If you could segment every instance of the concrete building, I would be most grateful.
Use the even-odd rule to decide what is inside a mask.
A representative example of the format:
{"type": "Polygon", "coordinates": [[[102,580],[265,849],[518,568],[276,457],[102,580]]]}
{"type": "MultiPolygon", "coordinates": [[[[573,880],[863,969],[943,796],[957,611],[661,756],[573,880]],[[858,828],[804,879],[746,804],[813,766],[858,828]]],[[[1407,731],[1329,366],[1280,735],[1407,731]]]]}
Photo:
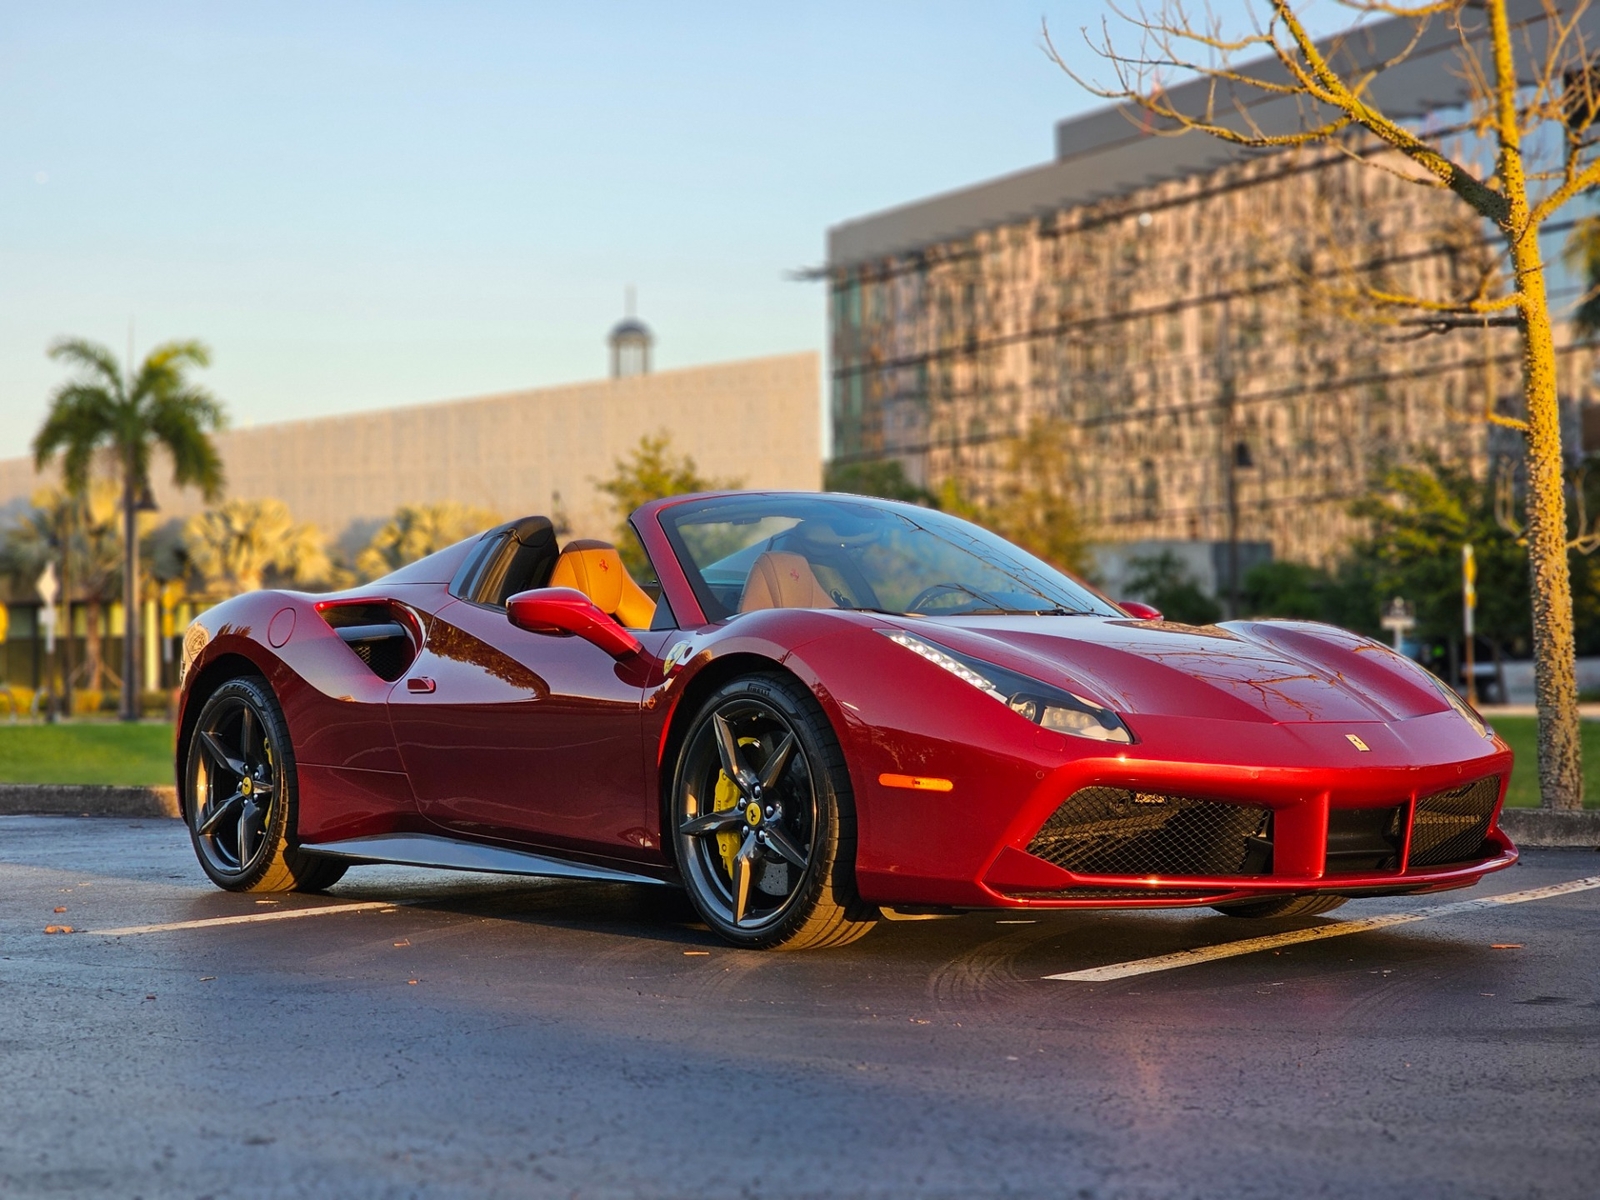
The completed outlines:
{"type": "MultiPolygon", "coordinates": [[[[657,372],[635,373],[600,381],[235,429],[218,436],[230,497],[283,499],[297,520],[315,522],[345,546],[359,545],[401,505],[451,501],[481,507],[506,516],[563,513],[574,536],[609,536],[617,520],[607,497],[595,488],[646,434],[668,433],[675,453],[689,455],[705,476],[761,487],[811,489],[820,486],[819,361],[811,352],[657,372]]],[[[28,459],[0,460],[0,507],[16,509],[41,483],[28,459]]],[[[174,490],[159,463],[154,470],[156,501],[163,516],[185,516],[205,507],[198,492],[174,490]]]]}
{"type": "MultiPolygon", "coordinates": [[[[1452,194],[1416,187],[1351,157],[1377,153],[1362,142],[1266,154],[1199,134],[1172,138],[1139,114],[1112,108],[1057,125],[1054,162],[836,226],[829,233],[832,456],[842,462],[897,459],[913,481],[935,489],[952,476],[981,498],[1008,472],[1015,439],[1041,422],[1058,422],[1075,459],[1074,501],[1093,538],[1104,541],[1269,542],[1278,556],[1325,563],[1358,531],[1347,507],[1390,464],[1430,454],[1488,472],[1492,451],[1517,448],[1490,436],[1484,408],[1517,411],[1521,365],[1515,330],[1473,330],[1420,338],[1353,322],[1330,297],[1328,281],[1354,268],[1427,295],[1465,290],[1490,255],[1482,227],[1452,194]]],[[[1373,94],[1391,115],[1445,127],[1462,122],[1466,97],[1456,33],[1436,21],[1403,64],[1378,75],[1373,94]]],[[[1329,49],[1339,63],[1380,62],[1404,46],[1413,24],[1381,20],[1329,49]]],[[[1561,332],[1562,389],[1574,410],[1590,400],[1593,354],[1561,332]]],[[[1294,98],[1258,93],[1239,100],[1269,134],[1300,128],[1294,98]]],[[[1512,0],[1513,15],[1536,46],[1544,32],[1539,0],[1512,0]]],[[[1178,109],[1195,110],[1204,81],[1170,90],[1178,109]]],[[[1600,12],[1583,17],[1590,45],[1600,40],[1600,12]]],[[[1550,227],[1554,263],[1565,227],[1550,227]]]]}

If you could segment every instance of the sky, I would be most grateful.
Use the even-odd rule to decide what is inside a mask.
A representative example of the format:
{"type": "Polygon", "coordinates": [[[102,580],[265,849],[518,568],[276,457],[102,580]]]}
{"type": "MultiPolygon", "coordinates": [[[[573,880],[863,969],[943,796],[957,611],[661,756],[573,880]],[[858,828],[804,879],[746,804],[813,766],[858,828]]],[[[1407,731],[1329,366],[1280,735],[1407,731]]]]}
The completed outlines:
{"type": "MultiPolygon", "coordinates": [[[[852,3],[399,2],[54,4],[0,0],[0,458],[24,454],[63,372],[45,353],[58,336],[83,336],[137,356],[169,338],[200,338],[215,356],[203,378],[238,426],[596,378],[606,371],[605,335],[635,285],[639,315],[655,329],[657,369],[826,347],[824,285],[791,277],[822,262],[829,225],[1048,161],[1054,122],[1099,104],[1044,57],[1042,18],[1076,65],[1098,70],[1077,31],[1104,13],[1103,0],[856,0],[852,3]]],[[[1349,12],[1320,0],[1308,6],[1314,28],[1346,25],[1349,12]]],[[[1213,10],[1236,25],[1250,0],[1214,0],[1213,10]]]]}

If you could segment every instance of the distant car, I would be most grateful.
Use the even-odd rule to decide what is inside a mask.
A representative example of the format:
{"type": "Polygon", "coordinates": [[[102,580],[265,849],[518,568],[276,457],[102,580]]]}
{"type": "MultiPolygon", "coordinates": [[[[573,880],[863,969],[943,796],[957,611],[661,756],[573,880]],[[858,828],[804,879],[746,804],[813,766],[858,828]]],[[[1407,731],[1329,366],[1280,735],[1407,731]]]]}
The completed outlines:
{"type": "Polygon", "coordinates": [[[883,909],[1018,909],[1211,905],[1236,916],[1322,913],[1353,896],[1424,892],[1468,885],[1517,857],[1495,822],[1513,758],[1505,744],[1437,678],[1380,643],[1324,625],[1270,621],[1182,627],[1138,605],[1123,609],[1000,538],[943,513],[887,501],[827,494],[729,492],[658,500],[632,515],[634,575],[609,543],[558,540],[549,520],[533,516],[492,529],[374,582],[330,596],[259,590],[208,610],[186,631],[176,767],[185,815],[201,867],[221,887],[241,891],[324,890],[353,862],[388,862],[684,887],[711,929],[740,947],[829,946],[859,938],[883,909]]]}

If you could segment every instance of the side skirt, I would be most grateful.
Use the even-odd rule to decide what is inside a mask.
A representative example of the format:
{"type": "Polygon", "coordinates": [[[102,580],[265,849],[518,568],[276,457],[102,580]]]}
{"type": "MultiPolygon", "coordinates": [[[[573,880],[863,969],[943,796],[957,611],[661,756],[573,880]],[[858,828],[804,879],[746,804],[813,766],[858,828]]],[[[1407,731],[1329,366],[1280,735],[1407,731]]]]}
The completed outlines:
{"type": "Polygon", "coordinates": [[[671,886],[661,879],[610,868],[562,860],[530,852],[424,834],[398,833],[300,846],[303,852],[364,862],[407,865],[482,872],[671,886]]]}

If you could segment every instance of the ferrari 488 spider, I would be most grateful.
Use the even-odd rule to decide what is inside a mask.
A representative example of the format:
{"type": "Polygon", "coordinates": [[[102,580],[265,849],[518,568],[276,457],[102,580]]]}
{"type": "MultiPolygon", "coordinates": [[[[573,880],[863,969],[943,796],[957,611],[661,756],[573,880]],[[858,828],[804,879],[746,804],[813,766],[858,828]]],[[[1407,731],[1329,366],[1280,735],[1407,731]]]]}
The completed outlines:
{"type": "Polygon", "coordinates": [[[352,862],[382,862],[683,886],[711,929],[741,947],[828,946],[853,941],[889,910],[1205,905],[1252,918],[1325,912],[1347,898],[1464,887],[1517,857],[1496,821],[1512,761],[1509,749],[1444,683],[1378,642],[1321,624],[1242,620],[1201,628],[1168,623],[1138,606],[1120,607],[998,537],[937,511],[845,495],[745,492],[672,497],[636,511],[627,545],[559,540],[545,517],[515,520],[340,595],[252,592],[209,609],[186,631],[176,765],[184,812],[201,867],[222,888],[251,891],[327,889],[352,862]]]}

